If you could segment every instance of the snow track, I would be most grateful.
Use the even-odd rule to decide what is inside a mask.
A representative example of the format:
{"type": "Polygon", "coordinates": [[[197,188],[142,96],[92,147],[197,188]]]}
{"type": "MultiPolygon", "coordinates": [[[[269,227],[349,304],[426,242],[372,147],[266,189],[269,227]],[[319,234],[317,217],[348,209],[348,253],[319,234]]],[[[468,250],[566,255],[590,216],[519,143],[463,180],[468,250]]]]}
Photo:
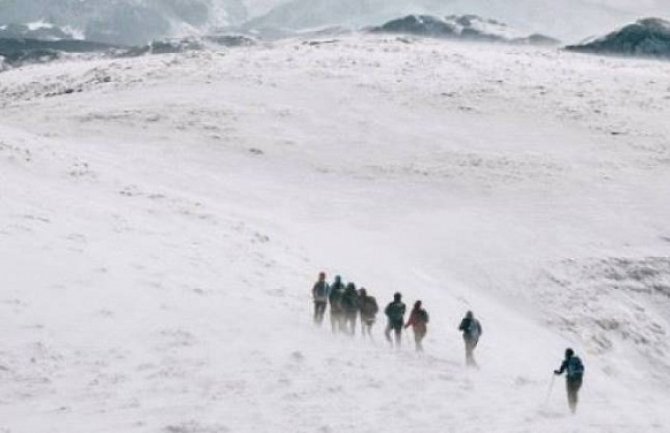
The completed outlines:
{"type": "Polygon", "coordinates": [[[668,63],[590,57],[554,51],[354,35],[324,45],[298,40],[236,50],[118,60],[92,60],[26,67],[0,74],[0,318],[0,432],[399,432],[663,432],[668,430],[668,289],[670,89],[668,63]],[[381,319],[375,328],[376,343],[336,336],[310,325],[309,285],[320,269],[366,286],[383,306],[398,289],[409,303],[421,298],[432,318],[423,357],[412,352],[408,333],[403,350],[391,351],[383,340],[381,319]],[[545,403],[552,372],[569,344],[586,360],[587,376],[579,414],[569,417],[561,379],[545,403]],[[477,354],[482,370],[464,368],[462,343],[455,328],[466,309],[473,309],[483,322],[485,334],[477,354]]]}

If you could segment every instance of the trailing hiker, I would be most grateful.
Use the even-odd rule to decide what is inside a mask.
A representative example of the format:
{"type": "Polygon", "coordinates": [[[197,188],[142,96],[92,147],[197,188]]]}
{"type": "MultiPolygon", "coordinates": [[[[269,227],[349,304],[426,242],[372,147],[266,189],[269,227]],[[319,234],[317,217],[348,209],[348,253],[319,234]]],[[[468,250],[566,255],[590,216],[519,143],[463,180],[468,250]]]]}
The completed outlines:
{"type": "Polygon", "coordinates": [[[341,301],[344,317],[344,321],[343,330],[351,335],[355,335],[356,321],[359,309],[359,297],[354,283],[350,282],[347,285],[342,297],[341,301]]]}
{"type": "Polygon", "coordinates": [[[313,285],[312,294],[314,302],[314,323],[320,326],[322,323],[327,305],[330,288],[326,280],[326,273],[320,272],[318,277],[318,281],[313,285]]]}
{"type": "Polygon", "coordinates": [[[469,366],[477,366],[473,353],[483,332],[481,324],[474,316],[473,311],[468,311],[462,320],[458,330],[463,331],[463,337],[465,345],[466,357],[466,364],[469,366]]]}
{"type": "Polygon", "coordinates": [[[405,304],[401,302],[402,295],[399,293],[394,293],[394,301],[388,304],[384,311],[384,312],[388,319],[388,323],[385,332],[386,339],[391,343],[391,331],[395,332],[394,333],[396,347],[399,347],[401,343],[401,334],[404,322],[404,316],[406,309],[405,304]]]}
{"type": "Polygon", "coordinates": [[[553,374],[560,375],[566,372],[566,385],[568,401],[570,410],[574,413],[576,412],[578,401],[578,393],[582,385],[585,368],[580,358],[576,356],[572,349],[568,348],[565,353],[565,357],[559,370],[555,370],[553,374]]]}
{"type": "Polygon", "coordinates": [[[422,308],[422,303],[420,300],[415,303],[412,311],[411,311],[409,319],[406,324],[405,328],[412,326],[414,333],[416,349],[418,353],[423,351],[422,341],[426,335],[427,331],[427,324],[429,321],[429,316],[426,310],[422,308]]]}
{"type": "Polygon", "coordinates": [[[362,333],[363,337],[368,336],[372,338],[371,330],[376,318],[376,315],[379,310],[377,302],[374,296],[368,296],[367,292],[365,288],[361,288],[359,291],[359,299],[361,323],[362,333]]]}
{"type": "Polygon", "coordinates": [[[330,288],[329,298],[330,310],[330,315],[332,330],[334,333],[342,330],[343,312],[341,301],[344,293],[344,286],[339,275],[337,275],[330,288]]]}

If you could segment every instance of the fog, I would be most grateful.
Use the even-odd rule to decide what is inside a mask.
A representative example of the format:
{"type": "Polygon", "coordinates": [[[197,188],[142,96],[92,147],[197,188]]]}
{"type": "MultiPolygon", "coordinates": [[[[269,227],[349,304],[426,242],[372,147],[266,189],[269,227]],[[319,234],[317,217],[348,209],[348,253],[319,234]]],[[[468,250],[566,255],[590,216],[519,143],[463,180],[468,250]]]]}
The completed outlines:
{"type": "Polygon", "coordinates": [[[387,0],[0,0],[0,24],[46,21],[57,25],[75,28],[91,40],[130,44],[143,43],[152,39],[211,31],[228,26],[267,27],[281,27],[295,30],[330,25],[360,26],[371,25],[406,13],[457,14],[472,13],[504,21],[522,30],[541,32],[571,41],[610,30],[614,27],[644,16],[670,16],[670,7],[665,0],[387,0]]]}

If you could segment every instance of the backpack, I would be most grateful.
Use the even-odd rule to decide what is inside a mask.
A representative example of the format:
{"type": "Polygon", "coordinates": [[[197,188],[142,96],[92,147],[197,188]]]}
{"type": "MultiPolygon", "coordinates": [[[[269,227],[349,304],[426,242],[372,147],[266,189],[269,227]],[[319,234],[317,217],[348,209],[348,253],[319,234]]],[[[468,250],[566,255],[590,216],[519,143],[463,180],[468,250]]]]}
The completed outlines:
{"type": "Polygon", "coordinates": [[[578,379],[582,378],[585,370],[584,366],[580,358],[575,355],[568,360],[567,365],[567,375],[568,379],[578,379]]]}
{"type": "Polygon", "coordinates": [[[474,339],[478,339],[480,335],[480,327],[478,321],[475,319],[470,319],[470,322],[467,327],[466,332],[468,336],[474,339]]]}
{"type": "Polygon", "coordinates": [[[405,312],[405,305],[401,302],[392,302],[387,308],[386,313],[388,317],[391,321],[398,322],[403,321],[405,312]]]}
{"type": "Polygon", "coordinates": [[[353,312],[358,309],[358,301],[359,301],[357,292],[354,290],[348,290],[344,292],[344,293],[341,299],[341,303],[344,308],[348,311],[353,312]]]}
{"type": "Polygon", "coordinates": [[[429,322],[429,316],[426,310],[420,310],[419,313],[419,317],[422,322],[426,324],[429,322]]]}
{"type": "Polygon", "coordinates": [[[367,296],[362,300],[361,311],[362,315],[370,317],[374,317],[378,311],[378,306],[375,298],[371,296],[367,296]]]}
{"type": "Polygon", "coordinates": [[[329,300],[331,307],[331,309],[335,310],[340,311],[342,307],[341,306],[342,299],[344,294],[342,290],[336,286],[332,288],[329,296],[329,300]]]}

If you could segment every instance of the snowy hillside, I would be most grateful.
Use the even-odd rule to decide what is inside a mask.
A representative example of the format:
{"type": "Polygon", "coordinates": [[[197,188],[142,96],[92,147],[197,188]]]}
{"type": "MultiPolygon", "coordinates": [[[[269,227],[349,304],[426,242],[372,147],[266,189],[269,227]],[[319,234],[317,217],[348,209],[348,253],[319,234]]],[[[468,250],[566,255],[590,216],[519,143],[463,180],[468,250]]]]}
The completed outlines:
{"type": "Polygon", "coordinates": [[[667,432],[670,428],[670,337],[670,148],[669,63],[594,57],[547,49],[354,35],[328,40],[298,39],[233,49],[121,59],[58,62],[8,71],[0,75],[0,302],[0,432],[7,433],[159,432],[163,433],[266,432],[496,432],[591,433],[667,432]],[[424,355],[413,353],[408,332],[402,350],[390,350],[382,339],[383,320],[376,324],[374,344],[312,327],[309,290],[320,269],[365,286],[384,305],[398,289],[408,304],[420,298],[432,316],[424,355]],[[569,344],[582,356],[588,367],[578,415],[569,416],[561,377],[549,394],[552,372],[569,344]],[[466,369],[457,324],[467,309],[474,309],[486,330],[477,352],[480,370],[466,369]]]}

